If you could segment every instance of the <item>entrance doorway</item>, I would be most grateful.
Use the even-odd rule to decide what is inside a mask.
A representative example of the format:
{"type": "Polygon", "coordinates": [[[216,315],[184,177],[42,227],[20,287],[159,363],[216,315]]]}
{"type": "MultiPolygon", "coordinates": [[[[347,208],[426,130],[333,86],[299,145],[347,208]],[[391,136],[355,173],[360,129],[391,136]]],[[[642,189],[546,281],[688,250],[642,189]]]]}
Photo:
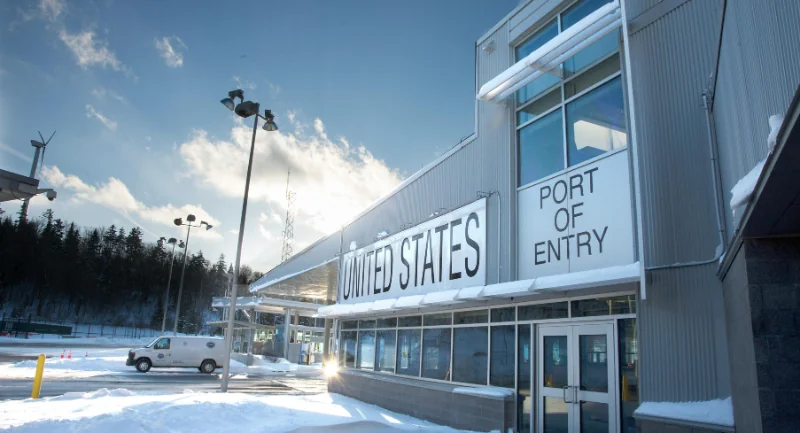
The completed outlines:
{"type": "Polygon", "coordinates": [[[617,358],[613,322],[602,323],[539,326],[537,334],[537,376],[534,382],[538,388],[536,393],[537,405],[536,416],[538,432],[549,433],[617,433],[618,404],[616,380],[617,358]]]}

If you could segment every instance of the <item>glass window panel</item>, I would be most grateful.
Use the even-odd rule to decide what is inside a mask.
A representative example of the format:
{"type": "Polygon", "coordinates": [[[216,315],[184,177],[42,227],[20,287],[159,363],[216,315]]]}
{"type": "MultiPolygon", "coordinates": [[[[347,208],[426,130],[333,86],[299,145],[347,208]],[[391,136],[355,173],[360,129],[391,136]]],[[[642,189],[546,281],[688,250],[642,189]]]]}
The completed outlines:
{"type": "MultiPolygon", "coordinates": [[[[558,35],[558,25],[555,19],[532,35],[524,42],[516,48],[516,57],[517,61],[521,60],[539,48],[552,38],[558,35]]],[[[517,102],[521,105],[556,84],[560,80],[552,75],[545,75],[528,84],[517,92],[517,102]]]]}
{"type": "Polygon", "coordinates": [[[491,322],[503,322],[514,321],[516,318],[516,311],[515,307],[509,307],[505,308],[497,308],[491,310],[491,322]]]}
{"type": "Polygon", "coordinates": [[[517,112],[518,118],[518,126],[544,113],[557,105],[561,102],[561,88],[557,88],[522,108],[517,112]]]}
{"type": "Polygon", "coordinates": [[[440,314],[431,314],[423,316],[423,320],[424,326],[429,326],[452,325],[452,313],[442,313],[440,314]]]}
{"type": "Polygon", "coordinates": [[[636,325],[636,319],[632,318],[630,319],[619,319],[618,324],[619,346],[619,366],[620,370],[619,374],[621,381],[620,385],[621,393],[621,405],[622,433],[636,433],[637,431],[635,420],[632,415],[639,405],[638,388],[638,355],[636,325]]]}
{"type": "Polygon", "coordinates": [[[589,88],[599,82],[620,71],[620,65],[619,54],[615,54],[597,64],[585,72],[566,82],[564,86],[565,98],[569,98],[589,88]]]}
{"type": "Polygon", "coordinates": [[[606,335],[580,335],[579,339],[580,373],[580,382],[581,390],[606,393],[608,392],[608,343],[606,335]]]}
{"type": "Polygon", "coordinates": [[[539,320],[563,318],[567,318],[569,314],[569,305],[567,301],[554,303],[520,306],[519,309],[519,320],[539,320]]]}
{"type": "Polygon", "coordinates": [[[510,388],[514,387],[515,362],[516,356],[514,325],[506,325],[504,326],[495,326],[491,328],[491,347],[490,384],[496,386],[510,388]]]}
{"type": "Polygon", "coordinates": [[[344,329],[357,329],[358,325],[358,321],[354,320],[350,320],[352,321],[345,321],[341,322],[341,328],[344,329]]]}
{"type": "Polygon", "coordinates": [[[580,404],[580,433],[605,433],[609,432],[609,419],[608,414],[609,412],[608,405],[604,403],[582,401],[580,404]]]}
{"type": "Polygon", "coordinates": [[[384,372],[394,372],[396,356],[396,330],[382,330],[377,332],[377,340],[376,344],[377,348],[377,361],[376,370],[384,372]]]}
{"type": "Polygon", "coordinates": [[[488,355],[488,328],[484,326],[480,327],[454,328],[453,355],[453,381],[486,385],[487,381],[488,355]]]}
{"type": "MultiPolygon", "coordinates": [[[[616,31],[606,35],[568,59],[563,63],[564,67],[564,75],[567,77],[574,75],[598,60],[618,50],[619,46],[619,33],[616,31]]],[[[619,60],[617,56],[617,70],[619,70],[619,60]]]]}
{"type": "Polygon", "coordinates": [[[347,331],[345,332],[341,332],[340,351],[339,362],[342,366],[351,368],[355,367],[356,347],[356,343],[357,331],[347,331]]]}
{"type": "Polygon", "coordinates": [[[563,12],[561,16],[562,22],[562,32],[601,7],[608,3],[611,0],[583,0],[578,2],[563,12]]]}
{"type": "Polygon", "coordinates": [[[617,77],[598,88],[568,104],[566,108],[567,122],[567,136],[569,165],[572,166],[612,150],[624,147],[627,142],[627,136],[621,78],[617,77]]]}
{"type": "Polygon", "coordinates": [[[398,327],[417,327],[422,325],[422,320],[421,316],[409,316],[403,317],[398,318],[398,327]]]}
{"type": "Polygon", "coordinates": [[[455,324],[466,324],[487,323],[488,319],[488,310],[477,310],[473,311],[454,312],[454,320],[455,324]]]}
{"type": "Polygon", "coordinates": [[[359,320],[359,329],[374,329],[376,325],[376,320],[359,320]]]}
{"type": "Polygon", "coordinates": [[[375,331],[360,331],[358,337],[358,345],[357,368],[365,369],[374,370],[375,356],[375,331]]]}
{"type": "Polygon", "coordinates": [[[519,184],[524,185],[540,179],[564,169],[564,151],[562,110],[558,110],[543,117],[519,130],[519,184]]]}
{"type": "Polygon", "coordinates": [[[399,330],[397,340],[397,352],[396,373],[399,374],[413,376],[419,376],[420,372],[420,330],[399,330]]]}
{"type": "Polygon", "coordinates": [[[451,340],[451,328],[445,329],[425,329],[423,335],[423,347],[422,376],[427,378],[443,380],[450,380],[450,362],[451,340]]]}
{"type": "Polygon", "coordinates": [[[518,366],[517,410],[518,418],[518,431],[523,432],[529,432],[531,427],[532,402],[531,389],[531,375],[533,354],[531,342],[531,330],[532,324],[518,325],[518,340],[519,354],[517,358],[518,366]]]}
{"type": "Polygon", "coordinates": [[[377,327],[380,328],[393,328],[397,326],[397,318],[387,318],[383,319],[378,319],[377,322],[377,327]]]}
{"type": "Polygon", "coordinates": [[[572,301],[572,317],[584,317],[608,315],[623,314],[636,314],[636,300],[634,295],[627,295],[618,297],[610,298],[588,299],[572,301]]]}
{"type": "Polygon", "coordinates": [[[546,433],[567,433],[570,431],[569,426],[569,418],[568,403],[566,403],[562,397],[544,397],[543,432],[546,433]]]}
{"type": "Polygon", "coordinates": [[[543,382],[544,386],[552,388],[561,388],[568,385],[568,379],[569,375],[568,368],[568,340],[567,336],[543,336],[544,343],[543,362],[543,382]]]}

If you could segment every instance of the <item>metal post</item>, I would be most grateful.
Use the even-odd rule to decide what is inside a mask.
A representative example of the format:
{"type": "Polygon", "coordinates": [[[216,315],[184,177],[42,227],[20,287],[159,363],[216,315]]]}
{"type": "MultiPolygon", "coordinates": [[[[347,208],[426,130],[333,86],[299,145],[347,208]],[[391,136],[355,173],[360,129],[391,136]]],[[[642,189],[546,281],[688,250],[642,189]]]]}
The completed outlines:
{"type": "Polygon", "coordinates": [[[233,339],[233,329],[239,277],[241,255],[245,226],[247,205],[254,152],[254,148],[258,123],[258,110],[257,108],[254,122],[245,187],[243,199],[242,211],[238,236],[238,241],[236,258],[234,268],[234,279],[232,287],[229,316],[227,325],[229,337],[226,342],[227,350],[226,350],[221,387],[221,392],[227,392],[229,375],[230,355],[233,339]]]}
{"type": "Polygon", "coordinates": [[[291,325],[291,310],[287,309],[285,319],[285,334],[283,344],[283,357],[288,359],[289,355],[289,337],[291,330],[290,323],[291,325]]]}
{"type": "Polygon", "coordinates": [[[171,282],[171,278],[174,262],[174,255],[175,249],[177,242],[173,244],[173,248],[172,253],[167,288],[165,296],[165,300],[163,306],[163,313],[161,333],[162,335],[165,333],[166,317],[167,319],[168,308],[169,294],[171,282]]]}
{"type": "Polygon", "coordinates": [[[187,236],[186,241],[184,249],[184,254],[183,265],[179,287],[179,292],[177,300],[176,309],[176,315],[174,323],[173,335],[176,336],[179,319],[180,305],[184,280],[186,262],[188,254],[188,250],[190,233],[192,225],[190,221],[188,225],[187,236]]]}

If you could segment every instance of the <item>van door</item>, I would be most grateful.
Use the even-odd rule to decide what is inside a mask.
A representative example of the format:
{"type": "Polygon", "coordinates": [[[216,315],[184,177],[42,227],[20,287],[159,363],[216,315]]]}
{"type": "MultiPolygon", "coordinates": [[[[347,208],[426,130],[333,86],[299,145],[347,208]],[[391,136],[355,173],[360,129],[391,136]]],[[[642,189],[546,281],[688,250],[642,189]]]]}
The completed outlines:
{"type": "Polygon", "coordinates": [[[171,339],[166,337],[165,337],[158,340],[153,346],[153,355],[151,360],[153,367],[167,367],[171,366],[172,362],[171,351],[171,339]]]}
{"type": "Polygon", "coordinates": [[[172,367],[195,367],[193,357],[193,351],[188,340],[184,338],[174,339],[172,362],[172,367]]]}

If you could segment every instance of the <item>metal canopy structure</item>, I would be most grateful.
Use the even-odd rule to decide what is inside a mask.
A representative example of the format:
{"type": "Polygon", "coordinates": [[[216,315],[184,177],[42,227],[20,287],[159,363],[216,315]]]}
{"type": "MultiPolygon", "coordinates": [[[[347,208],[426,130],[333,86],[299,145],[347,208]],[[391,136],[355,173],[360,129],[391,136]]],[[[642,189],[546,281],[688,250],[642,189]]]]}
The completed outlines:
{"type": "Polygon", "coordinates": [[[314,303],[325,304],[329,299],[335,300],[336,284],[338,276],[338,260],[332,260],[312,268],[277,279],[251,286],[251,292],[265,298],[280,299],[299,299],[308,300],[314,303]]]}
{"type": "MultiPolygon", "coordinates": [[[[240,310],[253,310],[259,312],[276,313],[278,314],[283,313],[287,310],[293,310],[302,315],[312,315],[317,314],[319,308],[325,305],[285,299],[256,296],[251,297],[241,297],[237,298],[236,307],[240,310]]],[[[212,299],[212,307],[217,308],[226,308],[230,306],[230,298],[217,297],[212,299]]]]}
{"type": "Polygon", "coordinates": [[[39,180],[26,176],[0,169],[0,202],[23,199],[29,199],[41,192],[38,188],[39,184],[39,180]]]}

